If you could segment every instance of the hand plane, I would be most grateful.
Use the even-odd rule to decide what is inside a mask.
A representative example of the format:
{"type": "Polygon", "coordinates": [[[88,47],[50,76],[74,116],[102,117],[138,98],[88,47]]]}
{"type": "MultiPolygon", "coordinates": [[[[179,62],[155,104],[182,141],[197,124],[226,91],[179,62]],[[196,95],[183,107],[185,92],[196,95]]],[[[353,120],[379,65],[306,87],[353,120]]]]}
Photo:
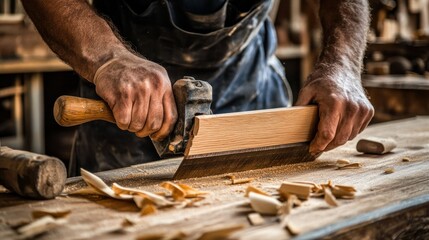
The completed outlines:
{"type": "MultiPolygon", "coordinates": [[[[167,138],[160,142],[152,141],[158,153],[162,158],[180,155],[184,155],[184,159],[175,174],[174,179],[206,176],[275,166],[313,160],[316,158],[308,153],[308,142],[313,138],[317,119],[317,107],[313,106],[285,108],[270,110],[261,110],[238,113],[234,113],[211,115],[212,89],[209,83],[189,77],[185,77],[175,82],[173,89],[178,112],[178,119],[174,129],[167,138]],[[284,122],[279,129],[269,128],[274,125],[278,125],[279,121],[284,122]]],[[[54,115],[56,122],[62,126],[73,126],[96,120],[115,122],[112,112],[106,103],[102,101],[69,96],[60,96],[54,104],[54,115]]]]}

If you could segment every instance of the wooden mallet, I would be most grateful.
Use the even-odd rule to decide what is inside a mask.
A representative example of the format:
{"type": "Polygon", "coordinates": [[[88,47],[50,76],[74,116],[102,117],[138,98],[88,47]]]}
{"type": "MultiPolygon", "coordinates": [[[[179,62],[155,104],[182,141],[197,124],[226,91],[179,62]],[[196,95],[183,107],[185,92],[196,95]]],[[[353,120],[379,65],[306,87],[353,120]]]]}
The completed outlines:
{"type": "Polygon", "coordinates": [[[39,199],[52,199],[59,195],[63,190],[67,176],[66,169],[62,161],[56,158],[25,151],[11,149],[7,147],[0,147],[0,184],[9,190],[14,192],[24,197],[39,199]]]}

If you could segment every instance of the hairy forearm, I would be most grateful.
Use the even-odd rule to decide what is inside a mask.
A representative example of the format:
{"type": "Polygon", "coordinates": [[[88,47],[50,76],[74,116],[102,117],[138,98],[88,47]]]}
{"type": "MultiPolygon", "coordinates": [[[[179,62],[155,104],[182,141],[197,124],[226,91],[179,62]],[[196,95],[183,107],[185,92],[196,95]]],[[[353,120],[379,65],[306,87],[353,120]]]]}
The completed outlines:
{"type": "Polygon", "coordinates": [[[99,67],[110,59],[127,51],[126,48],[116,36],[106,21],[97,15],[89,4],[84,0],[54,0],[50,1],[40,0],[22,0],[23,5],[43,38],[54,52],[63,60],[74,68],[76,72],[86,79],[92,82],[95,72],[99,67]]]}
{"type": "Polygon", "coordinates": [[[362,67],[362,61],[366,45],[366,39],[369,26],[369,8],[367,0],[321,0],[320,5],[319,14],[323,30],[323,48],[315,69],[322,69],[329,72],[338,70],[341,71],[347,70],[351,73],[359,75],[362,67]]]}

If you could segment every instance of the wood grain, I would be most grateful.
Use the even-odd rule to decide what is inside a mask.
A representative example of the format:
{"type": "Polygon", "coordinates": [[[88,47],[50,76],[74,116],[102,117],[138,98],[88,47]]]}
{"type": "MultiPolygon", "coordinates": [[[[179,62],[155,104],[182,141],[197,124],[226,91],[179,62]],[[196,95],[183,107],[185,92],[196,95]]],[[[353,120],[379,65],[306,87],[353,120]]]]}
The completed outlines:
{"type": "Polygon", "coordinates": [[[297,107],[262,110],[234,113],[196,116],[192,135],[185,152],[185,156],[215,153],[241,150],[246,149],[256,149],[260,147],[266,147],[277,146],[294,143],[308,142],[313,138],[318,118],[316,106],[307,106],[303,107],[297,107]]]}

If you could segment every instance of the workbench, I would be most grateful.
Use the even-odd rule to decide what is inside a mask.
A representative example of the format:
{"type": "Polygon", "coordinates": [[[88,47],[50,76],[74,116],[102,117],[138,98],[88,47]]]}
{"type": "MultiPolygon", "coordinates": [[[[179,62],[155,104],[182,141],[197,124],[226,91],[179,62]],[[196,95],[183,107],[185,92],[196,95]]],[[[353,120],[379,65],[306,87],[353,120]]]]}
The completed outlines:
{"type": "MultiPolygon", "coordinates": [[[[42,235],[37,239],[137,239],[149,239],[150,234],[172,233],[179,231],[191,237],[212,227],[244,224],[244,228],[233,233],[230,237],[241,239],[285,239],[293,237],[300,239],[311,239],[325,237],[331,237],[341,239],[429,239],[429,117],[418,117],[410,119],[372,125],[356,138],[345,145],[322,155],[316,161],[238,173],[234,173],[235,178],[254,177],[254,182],[234,185],[223,175],[195,179],[181,180],[180,182],[211,193],[198,206],[180,209],[172,208],[160,209],[157,214],[140,217],[138,208],[131,202],[116,200],[96,195],[66,195],[70,192],[87,187],[80,177],[68,179],[64,194],[53,200],[39,201],[22,199],[10,193],[0,193],[0,239],[19,239],[14,228],[31,220],[31,212],[36,209],[71,209],[71,213],[66,217],[68,222],[42,235]],[[246,216],[252,212],[244,192],[248,185],[256,186],[275,195],[281,183],[285,181],[310,181],[318,183],[326,183],[329,179],[335,184],[352,185],[358,190],[355,199],[341,199],[339,207],[330,207],[320,198],[310,198],[299,207],[293,208],[288,221],[301,233],[294,236],[280,226],[277,216],[264,216],[265,224],[258,226],[250,226],[246,216]],[[355,149],[357,140],[366,136],[393,137],[399,145],[392,152],[384,155],[359,154],[355,149]],[[361,168],[336,170],[335,164],[338,159],[345,159],[363,164],[361,168]],[[134,224],[126,227],[122,225],[126,218],[133,219],[134,224]],[[385,168],[395,168],[394,172],[390,174],[385,173],[385,168]],[[410,162],[403,161],[403,157],[408,157],[410,162]]],[[[171,179],[181,159],[171,159],[109,171],[97,173],[108,185],[115,182],[125,186],[134,187],[155,192],[161,191],[160,183],[171,179]]]]}

